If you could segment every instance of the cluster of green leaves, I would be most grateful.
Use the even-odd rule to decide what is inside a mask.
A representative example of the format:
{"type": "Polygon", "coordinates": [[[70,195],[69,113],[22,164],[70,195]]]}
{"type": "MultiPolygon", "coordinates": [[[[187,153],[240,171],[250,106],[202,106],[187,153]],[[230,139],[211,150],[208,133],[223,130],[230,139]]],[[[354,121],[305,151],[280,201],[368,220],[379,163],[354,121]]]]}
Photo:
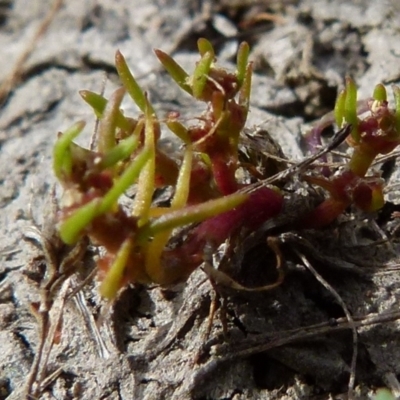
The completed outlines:
{"type": "Polygon", "coordinates": [[[334,117],[337,125],[340,129],[346,125],[351,125],[351,132],[346,142],[353,148],[351,157],[345,168],[333,175],[327,177],[317,176],[305,176],[306,180],[312,184],[318,185],[328,191],[329,197],[313,211],[302,220],[304,227],[317,228],[322,227],[332,222],[352,204],[364,211],[369,212],[378,211],[384,204],[383,187],[384,181],[378,175],[368,175],[371,166],[379,154],[388,154],[400,144],[400,88],[394,86],[395,108],[390,110],[385,87],[380,83],[375,87],[372,97],[367,101],[365,109],[359,110],[357,104],[357,89],[353,80],[349,78],[346,81],[346,87],[338,96],[334,111],[334,117]]]}
{"type": "MultiPolygon", "coordinates": [[[[179,112],[171,112],[166,119],[160,120],[148,98],[136,81],[120,51],[116,55],[116,66],[122,85],[107,99],[101,95],[90,91],[80,91],[81,96],[93,109],[100,121],[95,150],[89,150],[75,144],[74,140],[84,128],[84,122],[79,122],[59,136],[54,148],[54,172],[64,188],[59,221],[60,236],[65,243],[72,244],[86,234],[94,244],[103,246],[107,252],[98,262],[102,296],[111,298],[128,283],[143,283],[152,282],[165,285],[184,280],[202,263],[205,249],[216,249],[219,245],[242,229],[253,230],[282,211],[284,197],[277,188],[260,185],[251,188],[237,177],[238,168],[243,167],[239,159],[239,140],[248,115],[252,73],[252,65],[248,62],[249,48],[245,42],[239,47],[235,72],[229,72],[217,65],[213,47],[206,39],[199,39],[198,44],[200,58],[192,74],[188,74],[174,59],[159,49],[154,52],[170,76],[182,90],[205,105],[205,111],[199,116],[194,116],[192,125],[187,126],[179,119],[179,112]],[[182,155],[175,159],[163,152],[159,145],[162,126],[171,131],[181,141],[182,155]],[[153,202],[156,187],[172,186],[173,190],[167,207],[156,207],[153,202]],[[120,107],[126,92],[142,112],[135,118],[126,116],[120,107]],[[134,184],[135,196],[129,210],[121,206],[121,197],[134,184]],[[176,229],[192,224],[184,240],[174,241],[176,229]]],[[[383,182],[379,176],[369,175],[370,167],[378,155],[388,153],[400,144],[400,88],[394,87],[395,109],[389,109],[385,87],[377,85],[372,96],[361,110],[357,105],[357,90],[353,80],[347,79],[345,89],[339,94],[333,115],[326,117],[313,128],[311,140],[318,140],[323,128],[334,120],[340,129],[351,124],[351,132],[347,141],[354,151],[346,167],[334,173],[329,170],[319,175],[306,174],[302,177],[311,184],[324,188],[330,195],[308,215],[302,215],[300,210],[295,228],[321,228],[332,222],[352,204],[367,212],[376,211],[383,206],[383,182]]],[[[247,169],[250,176],[253,165],[247,169]]]]}
{"type": "MultiPolygon", "coordinates": [[[[217,246],[246,222],[246,212],[239,206],[253,196],[238,192],[241,186],[237,178],[239,136],[245,124],[248,113],[252,70],[248,60],[249,46],[242,42],[238,52],[236,72],[232,73],[216,66],[214,48],[206,39],[199,39],[198,44],[200,59],[191,75],[184,71],[171,57],[160,50],[156,50],[156,55],[174,81],[192,97],[206,104],[206,110],[192,126],[187,127],[179,121],[179,113],[171,113],[164,123],[182,142],[183,152],[181,159],[173,159],[159,149],[158,142],[161,132],[161,123],[156,115],[153,107],[133,76],[120,52],[116,53],[116,66],[122,85],[108,100],[101,95],[88,91],[81,91],[81,96],[93,109],[100,121],[96,149],[91,151],[73,143],[84,127],[84,123],[79,122],[58,137],[54,150],[54,172],[64,188],[59,225],[60,236],[65,243],[72,244],[84,235],[106,249],[106,255],[97,262],[102,281],[101,292],[105,298],[113,298],[119,289],[129,282],[150,282],[168,284],[185,279],[201,263],[204,246],[210,241],[217,246]],[[173,236],[174,229],[207,220],[209,221],[190,234],[190,240],[180,247],[171,249],[167,245],[173,236]],[[153,207],[153,199],[156,187],[169,185],[175,188],[169,207],[153,207]],[[126,92],[142,112],[137,118],[130,118],[124,115],[120,105],[126,92]],[[120,197],[135,183],[137,191],[130,211],[120,205],[120,197]]],[[[267,203],[270,196],[276,205],[272,213],[279,212],[282,202],[281,195],[274,190],[263,189],[267,203]]]]}

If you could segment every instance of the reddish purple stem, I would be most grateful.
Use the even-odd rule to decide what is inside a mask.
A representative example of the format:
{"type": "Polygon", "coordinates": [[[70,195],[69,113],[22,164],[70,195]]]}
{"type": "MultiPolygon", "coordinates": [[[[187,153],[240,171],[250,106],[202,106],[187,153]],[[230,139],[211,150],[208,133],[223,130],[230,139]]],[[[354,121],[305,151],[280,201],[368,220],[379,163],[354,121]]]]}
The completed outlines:
{"type": "Polygon", "coordinates": [[[208,241],[213,243],[218,246],[222,243],[230,236],[238,232],[241,227],[245,228],[249,230],[255,230],[261,226],[264,222],[280,213],[283,206],[283,197],[276,191],[267,187],[262,187],[255,192],[251,193],[245,203],[232,210],[219,215],[205,221],[195,228],[192,234],[192,240],[199,242],[208,241]]]}

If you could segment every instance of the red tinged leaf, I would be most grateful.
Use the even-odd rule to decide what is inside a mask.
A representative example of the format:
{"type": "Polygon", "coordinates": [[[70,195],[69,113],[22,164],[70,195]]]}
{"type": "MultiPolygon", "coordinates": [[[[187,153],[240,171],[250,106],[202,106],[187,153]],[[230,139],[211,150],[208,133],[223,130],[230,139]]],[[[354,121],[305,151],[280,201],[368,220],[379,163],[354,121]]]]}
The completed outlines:
{"type": "Polygon", "coordinates": [[[350,205],[350,201],[346,203],[346,202],[336,200],[331,197],[323,202],[299,221],[297,225],[300,229],[320,229],[325,227],[333,222],[338,216],[344,212],[346,208],[350,205]]]}
{"type": "Polygon", "coordinates": [[[367,212],[371,212],[376,211],[383,207],[384,203],[383,190],[383,182],[380,180],[375,180],[370,182],[362,182],[354,189],[353,196],[353,200],[356,206],[362,210],[367,212]]]}
{"type": "Polygon", "coordinates": [[[246,202],[232,210],[219,215],[203,222],[193,231],[193,235],[199,239],[203,239],[218,245],[222,243],[230,236],[238,232],[239,229],[244,228],[250,230],[254,230],[258,228],[269,219],[277,215],[281,212],[283,205],[283,198],[280,193],[267,187],[263,187],[258,190],[250,194],[246,202]]]}

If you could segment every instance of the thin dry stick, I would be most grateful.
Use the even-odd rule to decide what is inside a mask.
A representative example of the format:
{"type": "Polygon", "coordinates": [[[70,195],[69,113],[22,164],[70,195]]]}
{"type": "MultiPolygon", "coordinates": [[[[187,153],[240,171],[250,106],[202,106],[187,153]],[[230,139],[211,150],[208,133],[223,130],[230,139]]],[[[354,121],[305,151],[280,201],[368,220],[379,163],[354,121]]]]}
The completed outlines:
{"type": "Polygon", "coordinates": [[[33,384],[35,383],[38,374],[41,361],[48,331],[49,327],[48,313],[41,313],[39,312],[35,313],[36,310],[32,309],[32,313],[36,316],[38,322],[39,328],[39,344],[35,354],[34,359],[25,383],[24,390],[26,397],[33,396],[32,391],[33,384]]]}
{"type": "Polygon", "coordinates": [[[57,300],[58,304],[54,304],[52,308],[58,310],[54,317],[54,320],[50,322],[50,325],[46,339],[46,343],[43,347],[43,353],[42,357],[43,363],[41,367],[40,373],[38,373],[37,385],[33,391],[32,395],[39,396],[43,387],[43,383],[46,379],[48,361],[55,341],[55,337],[62,321],[62,319],[64,308],[66,302],[71,281],[72,280],[68,279],[63,282],[62,286],[59,292],[59,296],[57,300]]]}
{"type": "MultiPolygon", "coordinates": [[[[230,346],[222,346],[216,350],[217,355],[221,355],[220,361],[226,361],[249,356],[267,351],[290,344],[302,342],[315,337],[351,329],[352,327],[347,318],[348,317],[336,319],[334,326],[331,321],[316,324],[291,330],[275,332],[257,336],[254,340],[248,339],[244,346],[237,343],[230,346]]],[[[400,311],[397,310],[379,314],[370,314],[362,316],[353,316],[354,328],[366,327],[373,325],[386,323],[395,321],[400,319],[400,311]]]]}
{"type": "MultiPolygon", "coordinates": [[[[204,384],[204,381],[218,369],[222,364],[239,358],[243,358],[268,351],[276,348],[295,343],[303,342],[312,338],[345,330],[392,322],[396,321],[400,319],[400,311],[396,310],[378,314],[369,314],[361,316],[353,316],[353,323],[350,324],[347,317],[336,319],[334,325],[329,321],[287,331],[276,332],[259,335],[254,339],[248,338],[244,344],[239,343],[235,343],[228,345],[223,345],[216,348],[215,355],[211,360],[201,367],[193,372],[192,376],[187,378],[187,383],[184,388],[184,394],[191,394],[196,387],[204,384]]],[[[214,339],[210,345],[216,342],[214,339]]]]}
{"type": "Polygon", "coordinates": [[[63,372],[63,367],[61,367],[57,369],[52,373],[45,378],[40,384],[40,388],[39,393],[43,393],[43,391],[55,381],[63,372]]]}
{"type": "Polygon", "coordinates": [[[219,295],[216,287],[214,282],[210,277],[210,282],[213,288],[213,290],[211,296],[211,302],[209,310],[208,321],[207,328],[204,336],[206,340],[209,339],[213,324],[213,323],[218,306],[219,300],[219,295]]]}
{"type": "MultiPolygon", "coordinates": [[[[81,289],[90,279],[85,280],[82,284],[78,284],[77,280],[73,278],[73,282],[75,286],[73,298],[76,306],[82,316],[87,329],[90,334],[96,346],[97,351],[100,357],[104,359],[108,359],[111,355],[111,351],[103,339],[100,333],[97,325],[93,315],[88,308],[87,304],[81,289]]],[[[95,269],[88,277],[92,280],[96,271],[95,269]]]]}
{"type": "Polygon", "coordinates": [[[42,249],[46,261],[47,277],[40,285],[40,305],[32,305],[32,312],[38,321],[39,331],[39,344],[29,373],[26,381],[24,389],[26,397],[35,396],[40,392],[41,383],[45,378],[46,367],[48,359],[54,340],[55,335],[61,321],[63,308],[68,296],[70,280],[70,276],[74,271],[74,267],[82,258],[86,249],[87,243],[83,241],[78,242],[64,258],[60,263],[58,262],[53,244],[50,239],[43,234],[37,226],[31,226],[25,234],[25,237],[38,242],[42,249]],[[58,308],[58,313],[54,319],[50,319],[50,313],[56,301],[60,305],[58,308]],[[35,382],[37,383],[36,388],[32,389],[35,382]]]}
{"type": "MultiPolygon", "coordinates": [[[[41,296],[40,303],[37,307],[32,304],[31,311],[37,320],[39,333],[39,342],[37,350],[26,381],[24,390],[27,397],[31,396],[33,384],[35,383],[39,370],[46,341],[50,327],[49,309],[51,306],[52,301],[49,297],[49,291],[47,287],[41,287],[41,296]]],[[[38,227],[34,226],[28,228],[25,234],[25,237],[38,242],[42,248],[46,261],[48,272],[50,282],[54,276],[57,261],[53,253],[51,244],[49,242],[41,233],[38,227]]]]}
{"type": "Polygon", "coordinates": [[[330,142],[326,146],[316,153],[309,156],[299,163],[288,168],[264,180],[248,186],[244,189],[241,190],[246,193],[251,193],[258,190],[262,187],[273,183],[277,181],[282,181],[286,179],[290,176],[294,174],[298,174],[305,170],[313,163],[317,160],[337,147],[346,139],[349,134],[351,130],[351,125],[347,125],[347,126],[335,133],[330,142]]]}
{"type": "Polygon", "coordinates": [[[286,19],[281,15],[267,12],[261,12],[245,19],[240,23],[240,27],[243,29],[248,29],[253,26],[257,23],[261,21],[262,22],[273,22],[282,25],[286,23],[286,19]]]}
{"type": "Polygon", "coordinates": [[[23,51],[17,59],[10,73],[4,79],[0,86],[0,104],[2,104],[5,100],[13,88],[20,80],[24,72],[25,65],[27,61],[35,49],[37,44],[41,37],[45,34],[54,18],[57,13],[63,4],[63,0],[55,0],[40,24],[37,30],[23,51]]]}
{"type": "Polygon", "coordinates": [[[348,397],[349,399],[353,398],[353,394],[355,381],[355,375],[357,359],[358,347],[358,336],[356,327],[353,319],[345,303],[341,297],[333,287],[317,272],[305,256],[295,248],[294,249],[293,249],[298,256],[306,267],[325,288],[331,293],[342,308],[345,314],[351,328],[353,336],[353,351],[350,369],[350,376],[348,386],[348,397]]]}
{"type": "MultiPolygon", "coordinates": [[[[351,159],[351,156],[350,155],[340,151],[334,150],[333,149],[330,153],[333,155],[335,155],[342,158],[349,160],[351,159]]],[[[344,163],[339,163],[342,164],[344,163]]]]}
{"type": "Polygon", "coordinates": [[[396,150],[398,151],[394,151],[388,154],[382,155],[376,158],[372,165],[374,166],[375,165],[397,158],[400,156],[400,151],[396,150]]]}
{"type": "Polygon", "coordinates": [[[48,360],[54,341],[56,331],[60,324],[66,297],[70,282],[66,281],[60,292],[62,292],[58,312],[55,316],[54,321],[51,321],[49,308],[41,310],[44,304],[48,304],[48,294],[43,290],[40,308],[33,313],[37,318],[39,325],[39,345],[27,379],[25,385],[24,389],[26,397],[36,398],[39,396],[42,384],[45,379],[46,368],[48,360]],[[35,387],[32,386],[36,383],[35,387]]]}

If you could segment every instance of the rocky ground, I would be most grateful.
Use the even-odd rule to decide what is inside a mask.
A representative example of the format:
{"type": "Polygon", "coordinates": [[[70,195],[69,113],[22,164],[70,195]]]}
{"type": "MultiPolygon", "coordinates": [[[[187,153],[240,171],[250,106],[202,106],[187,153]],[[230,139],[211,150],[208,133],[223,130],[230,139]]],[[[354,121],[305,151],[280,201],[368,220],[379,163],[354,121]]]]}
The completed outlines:
{"type": "MultiPolygon", "coordinates": [[[[83,118],[88,124],[80,143],[87,143],[96,121],[77,93],[81,88],[110,94],[118,83],[113,62],[115,51],[120,49],[159,113],[180,109],[183,115],[196,115],[196,109],[161,70],[151,49],[159,48],[171,53],[190,70],[195,60],[196,38],[206,37],[216,45],[222,61],[228,65],[233,59],[240,39],[251,43],[255,72],[249,128],[263,127],[280,143],[286,156],[298,161],[303,155],[301,136],[311,122],[332,109],[336,95],[347,74],[353,76],[363,97],[370,95],[375,83],[393,84],[400,83],[400,8],[396,0],[280,0],[249,1],[143,0],[70,0],[66,1],[40,0],[1,0],[0,5],[0,69],[1,73],[0,150],[0,399],[23,399],[28,387],[39,399],[344,399],[355,374],[354,397],[365,399],[378,387],[389,387],[400,396],[400,351],[398,303],[400,288],[395,222],[389,216],[400,204],[395,188],[399,181],[395,163],[388,179],[388,202],[380,214],[366,220],[360,214],[344,220],[332,230],[310,234],[305,242],[293,237],[287,240],[289,271],[283,284],[274,291],[262,293],[237,293],[224,289],[226,313],[217,314],[207,339],[209,305],[216,294],[202,271],[196,271],[186,284],[171,289],[137,287],[127,289],[111,308],[100,300],[93,280],[71,299],[67,294],[80,283],[81,277],[73,277],[63,284],[50,312],[53,331],[45,332],[43,355],[39,361],[40,323],[32,314],[32,306],[47,297],[39,288],[46,266],[43,250],[32,241],[52,231],[51,195],[55,181],[52,171],[52,149],[57,133],[83,118]],[[300,261],[293,249],[305,255],[342,299],[355,321],[351,325],[337,299],[300,261]],[[355,328],[358,333],[356,369],[351,367],[355,328]],[[375,244],[390,233],[393,244],[375,244]],[[224,314],[228,333],[223,335],[224,314]]],[[[247,284],[257,283],[261,272],[275,261],[262,244],[244,258],[245,278],[247,284]]],[[[81,267],[90,269],[90,253],[81,267]]],[[[59,260],[57,242],[51,242],[59,260]]],[[[43,314],[47,305],[42,302],[39,311],[43,314]]]]}

